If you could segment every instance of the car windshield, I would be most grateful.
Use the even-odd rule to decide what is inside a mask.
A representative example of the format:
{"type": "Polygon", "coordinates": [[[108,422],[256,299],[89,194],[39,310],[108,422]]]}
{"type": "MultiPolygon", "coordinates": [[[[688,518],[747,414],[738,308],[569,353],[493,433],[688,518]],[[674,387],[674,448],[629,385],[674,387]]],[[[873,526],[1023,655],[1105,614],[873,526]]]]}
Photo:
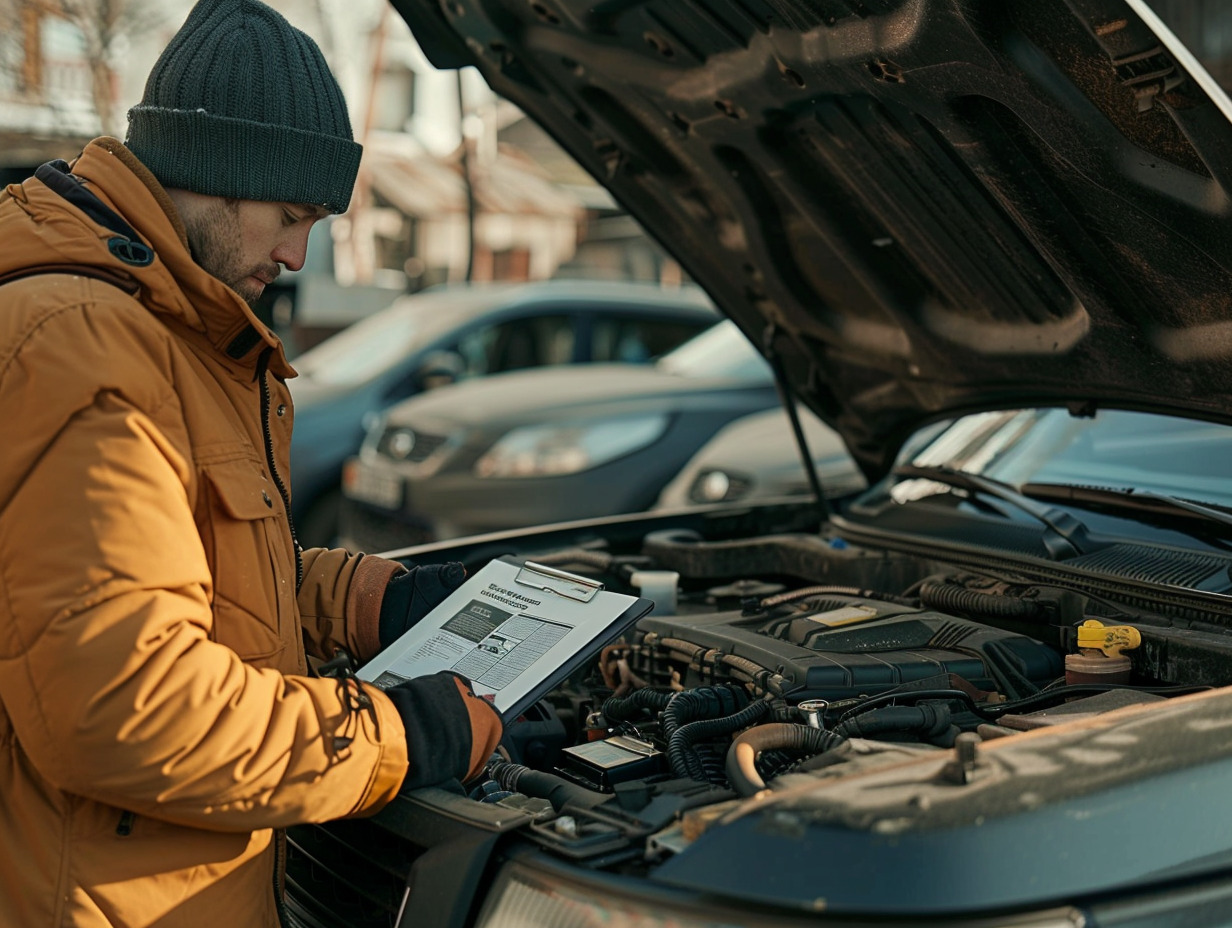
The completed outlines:
{"type": "Polygon", "coordinates": [[[301,375],[325,384],[346,385],[362,382],[386,369],[415,348],[419,333],[411,314],[386,310],[353,325],[297,357],[294,364],[301,375]]]}
{"type": "Polygon", "coordinates": [[[696,336],[665,355],[656,362],[658,369],[674,375],[689,378],[718,378],[767,383],[774,381],[770,366],[732,321],[725,320],[696,336]]]}
{"type": "Polygon", "coordinates": [[[1156,493],[1232,507],[1232,487],[1227,478],[1227,462],[1232,454],[1232,426],[1140,412],[1104,410],[1091,417],[1076,417],[1061,409],[1029,409],[968,415],[953,422],[923,446],[903,456],[899,463],[921,468],[946,468],[987,477],[1018,487],[1027,484],[1054,484],[1156,493]]]}
{"type": "Polygon", "coordinates": [[[293,362],[298,374],[321,384],[348,386],[370,381],[394,366],[409,354],[454,328],[484,307],[495,303],[495,288],[490,295],[479,289],[470,292],[428,291],[400,299],[391,306],[357,322],[296,357],[293,362]]]}

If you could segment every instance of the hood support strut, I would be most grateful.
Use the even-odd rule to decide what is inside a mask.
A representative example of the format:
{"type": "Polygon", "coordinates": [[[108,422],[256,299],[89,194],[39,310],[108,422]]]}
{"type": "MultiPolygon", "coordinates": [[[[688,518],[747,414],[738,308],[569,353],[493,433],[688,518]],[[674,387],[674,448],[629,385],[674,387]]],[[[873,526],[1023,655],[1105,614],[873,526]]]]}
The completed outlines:
{"type": "Polygon", "coordinates": [[[815,506],[822,523],[828,520],[832,513],[824,494],[815,463],[802,428],[797,407],[797,400],[792,390],[780,357],[773,347],[776,329],[774,324],[766,327],[763,337],[763,354],[771,365],[781,399],[789,418],[807,479],[815,499],[815,506]]]}

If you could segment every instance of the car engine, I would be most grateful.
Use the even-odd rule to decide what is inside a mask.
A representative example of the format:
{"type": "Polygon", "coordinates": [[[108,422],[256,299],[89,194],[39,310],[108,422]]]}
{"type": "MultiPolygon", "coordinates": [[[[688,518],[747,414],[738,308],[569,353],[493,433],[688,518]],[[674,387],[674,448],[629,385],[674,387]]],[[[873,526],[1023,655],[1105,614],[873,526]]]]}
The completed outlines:
{"type": "MultiPolygon", "coordinates": [[[[975,768],[980,745],[1078,719],[1232,683],[1232,650],[1221,617],[1199,611],[1179,589],[1170,597],[1138,591],[1144,580],[1113,583],[1105,574],[987,558],[982,570],[966,558],[856,543],[848,533],[789,532],[717,539],[685,526],[647,531],[628,544],[593,537],[557,546],[542,543],[519,552],[537,562],[590,576],[616,591],[657,594],[658,608],[510,727],[482,782],[418,792],[411,804],[422,814],[509,836],[583,867],[642,875],[664,864],[751,799],[781,791],[815,790],[826,781],[924,756],[943,759],[938,776],[960,782],[975,768]]],[[[401,898],[408,868],[419,852],[368,822],[347,822],[316,829],[293,829],[290,874],[310,897],[329,868],[329,847],[347,834],[383,864],[389,886],[356,891],[353,874],[338,891],[356,907],[346,924],[387,924],[371,912],[374,898],[401,898]]],[[[1205,565],[1227,580],[1232,562],[1205,565]]],[[[499,552],[481,546],[470,553],[482,558],[499,552]]]]}

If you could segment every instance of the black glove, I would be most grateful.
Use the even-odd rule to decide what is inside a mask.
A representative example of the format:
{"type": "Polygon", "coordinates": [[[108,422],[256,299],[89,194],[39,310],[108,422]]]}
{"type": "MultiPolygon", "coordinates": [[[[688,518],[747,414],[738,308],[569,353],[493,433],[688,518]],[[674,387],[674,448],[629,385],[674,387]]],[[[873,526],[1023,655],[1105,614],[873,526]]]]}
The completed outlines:
{"type": "Polygon", "coordinates": [[[381,648],[386,648],[424,617],[462,583],[467,572],[461,563],[449,562],[444,564],[413,566],[406,571],[391,578],[386,587],[380,609],[378,634],[381,648]]]}
{"type": "Polygon", "coordinates": [[[450,671],[441,671],[435,674],[410,680],[384,690],[401,717],[406,733],[409,768],[400,790],[405,791],[454,779],[464,782],[474,777],[483,769],[503,735],[503,722],[492,705],[474,693],[468,680],[450,671]]]}

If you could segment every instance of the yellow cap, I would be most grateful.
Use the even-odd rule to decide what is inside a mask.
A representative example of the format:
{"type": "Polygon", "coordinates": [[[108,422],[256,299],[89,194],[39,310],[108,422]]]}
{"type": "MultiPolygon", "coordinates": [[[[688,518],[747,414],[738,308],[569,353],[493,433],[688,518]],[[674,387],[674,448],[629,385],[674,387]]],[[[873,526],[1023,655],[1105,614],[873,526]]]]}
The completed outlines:
{"type": "Polygon", "coordinates": [[[1111,657],[1118,656],[1121,651],[1137,648],[1141,643],[1141,635],[1137,629],[1128,625],[1105,626],[1097,620],[1086,620],[1078,629],[1077,644],[1080,649],[1096,649],[1111,657]]]}

